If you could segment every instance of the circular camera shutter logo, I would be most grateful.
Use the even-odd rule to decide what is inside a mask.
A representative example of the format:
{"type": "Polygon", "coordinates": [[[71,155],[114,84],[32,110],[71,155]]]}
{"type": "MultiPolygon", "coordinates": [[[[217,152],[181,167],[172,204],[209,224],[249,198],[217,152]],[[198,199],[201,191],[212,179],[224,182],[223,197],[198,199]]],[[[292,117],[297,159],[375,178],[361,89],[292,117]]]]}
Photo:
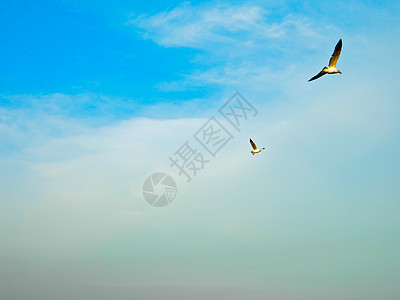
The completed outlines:
{"type": "Polygon", "coordinates": [[[176,196],[177,192],[177,186],[173,178],[169,175],[165,173],[154,173],[146,179],[143,185],[142,192],[145,199],[150,205],[157,207],[161,207],[166,206],[172,202],[176,196]]]}

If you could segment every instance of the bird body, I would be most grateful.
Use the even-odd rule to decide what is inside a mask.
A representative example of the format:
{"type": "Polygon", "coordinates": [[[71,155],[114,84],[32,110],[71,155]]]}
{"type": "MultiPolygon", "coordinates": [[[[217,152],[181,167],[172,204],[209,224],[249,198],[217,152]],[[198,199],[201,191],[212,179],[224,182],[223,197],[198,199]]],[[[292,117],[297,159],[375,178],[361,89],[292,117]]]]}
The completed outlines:
{"type": "Polygon", "coordinates": [[[326,67],[325,66],[324,71],[329,74],[341,73],[341,71],[340,71],[335,67],[326,67]]]}
{"type": "Polygon", "coordinates": [[[266,148],[258,149],[256,145],[252,140],[253,139],[250,139],[250,143],[253,149],[251,152],[253,155],[259,153],[263,150],[266,148]]]}
{"type": "Polygon", "coordinates": [[[342,41],[341,38],[335,47],[335,49],[330,59],[328,67],[324,67],[319,73],[310,79],[309,78],[309,82],[319,78],[327,74],[335,74],[339,73],[342,74],[341,71],[336,68],[336,65],[340,55],[342,46],[342,41]]]}
{"type": "Polygon", "coordinates": [[[250,152],[253,154],[253,155],[258,153],[262,151],[261,149],[257,149],[250,152]]]}

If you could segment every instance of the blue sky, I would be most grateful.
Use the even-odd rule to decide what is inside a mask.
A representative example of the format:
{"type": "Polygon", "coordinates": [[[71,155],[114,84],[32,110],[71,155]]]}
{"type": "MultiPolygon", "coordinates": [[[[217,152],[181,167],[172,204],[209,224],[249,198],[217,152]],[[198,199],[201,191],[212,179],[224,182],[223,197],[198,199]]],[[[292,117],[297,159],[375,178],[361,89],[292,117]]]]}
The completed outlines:
{"type": "Polygon", "coordinates": [[[397,299],[400,294],[399,230],[400,106],[398,99],[399,5],[397,1],[306,1],[150,1],[9,1],[2,3],[0,14],[0,228],[0,298],[9,299],[291,299],[397,299]],[[225,124],[235,137],[189,185],[170,165],[168,158],[206,122],[235,91],[239,91],[258,109],[258,116],[249,119],[239,133],[225,124]],[[159,171],[171,174],[178,184],[178,196],[170,206],[156,209],[143,200],[141,189],[146,176],[159,171]],[[306,81],[327,64],[334,47],[341,37],[343,41],[343,50],[337,66],[344,74],[325,76],[311,83],[306,81]],[[268,149],[255,157],[250,154],[249,136],[268,149]]]}
{"type": "Polygon", "coordinates": [[[167,83],[180,81],[186,76],[209,70],[216,66],[247,62],[257,64],[261,59],[278,70],[282,70],[304,54],[304,50],[315,51],[319,43],[304,32],[304,41],[291,38],[297,34],[287,29],[303,26],[305,30],[325,36],[326,41],[336,40],[344,31],[349,34],[364,30],[376,35],[382,30],[391,29],[390,21],[395,19],[390,8],[396,7],[396,2],[382,4],[371,2],[367,5],[362,2],[339,3],[332,8],[328,2],[317,3],[307,2],[301,5],[295,2],[270,3],[261,11],[253,11],[255,19],[249,20],[245,28],[235,28],[239,19],[232,19],[231,28],[219,26],[217,18],[207,33],[198,31],[199,36],[183,36],[180,41],[167,41],[178,37],[168,36],[168,30],[173,30],[180,22],[187,23],[193,20],[199,25],[205,21],[205,10],[214,7],[216,15],[230,5],[262,7],[256,0],[242,5],[238,2],[190,3],[134,1],[116,1],[111,4],[105,1],[13,1],[4,3],[1,19],[3,46],[0,51],[2,69],[1,76],[2,86],[1,93],[6,96],[26,94],[31,95],[61,93],[68,94],[93,93],[134,99],[145,104],[172,100],[182,101],[200,97],[211,97],[220,91],[221,85],[217,83],[205,85],[193,79],[190,85],[178,90],[161,88],[167,83]],[[267,22],[282,28],[268,34],[273,38],[265,39],[260,32],[254,34],[249,40],[248,33],[267,22]],[[184,13],[193,9],[193,14],[185,17],[179,16],[159,27],[153,23],[162,17],[162,11],[172,14],[180,11],[184,13]],[[197,45],[191,44],[184,39],[199,38],[197,45]],[[246,46],[233,40],[254,43],[246,46]],[[234,56],[228,62],[225,55],[234,56]],[[229,44],[222,37],[231,39],[229,44]],[[378,28],[372,25],[380,23],[378,28]],[[334,26],[324,31],[327,26],[334,26]]]}
{"type": "Polygon", "coordinates": [[[1,49],[2,64],[5,69],[2,73],[2,80],[7,88],[1,91],[6,94],[37,94],[93,92],[144,99],[148,101],[164,97],[162,93],[154,94],[154,87],[158,82],[174,80],[189,67],[191,59],[194,55],[193,51],[175,49],[171,50],[161,48],[150,41],[144,41],[127,23],[134,12],[151,11],[153,6],[135,1],[136,4],[118,3],[110,7],[106,1],[83,4],[72,1],[41,1],[37,2],[15,1],[6,3],[2,13],[2,27],[8,29],[2,32],[3,43],[8,46],[1,49]]]}

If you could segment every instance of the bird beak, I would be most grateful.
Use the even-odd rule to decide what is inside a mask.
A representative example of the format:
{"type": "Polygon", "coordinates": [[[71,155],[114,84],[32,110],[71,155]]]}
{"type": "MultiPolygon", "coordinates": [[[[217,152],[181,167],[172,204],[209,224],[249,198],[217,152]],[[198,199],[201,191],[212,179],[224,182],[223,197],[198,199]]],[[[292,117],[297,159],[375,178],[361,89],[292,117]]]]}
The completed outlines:
{"type": "Polygon", "coordinates": [[[340,74],[343,74],[341,73],[343,72],[339,71],[340,74]]]}

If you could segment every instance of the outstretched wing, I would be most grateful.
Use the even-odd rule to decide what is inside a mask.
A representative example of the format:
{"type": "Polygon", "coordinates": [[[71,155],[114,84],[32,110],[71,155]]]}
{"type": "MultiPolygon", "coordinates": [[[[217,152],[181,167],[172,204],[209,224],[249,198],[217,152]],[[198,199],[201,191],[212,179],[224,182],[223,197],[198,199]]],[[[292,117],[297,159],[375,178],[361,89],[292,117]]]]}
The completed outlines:
{"type": "Polygon", "coordinates": [[[252,140],[253,139],[250,139],[250,143],[253,149],[253,150],[257,150],[257,146],[256,145],[252,140]]]}
{"type": "Polygon", "coordinates": [[[338,60],[341,53],[342,45],[342,40],[341,38],[335,47],[335,49],[330,59],[329,63],[329,67],[336,67],[336,64],[338,60]]]}
{"type": "Polygon", "coordinates": [[[328,74],[324,71],[322,69],[319,73],[307,81],[309,82],[317,79],[323,76],[323,75],[328,74]]]}

